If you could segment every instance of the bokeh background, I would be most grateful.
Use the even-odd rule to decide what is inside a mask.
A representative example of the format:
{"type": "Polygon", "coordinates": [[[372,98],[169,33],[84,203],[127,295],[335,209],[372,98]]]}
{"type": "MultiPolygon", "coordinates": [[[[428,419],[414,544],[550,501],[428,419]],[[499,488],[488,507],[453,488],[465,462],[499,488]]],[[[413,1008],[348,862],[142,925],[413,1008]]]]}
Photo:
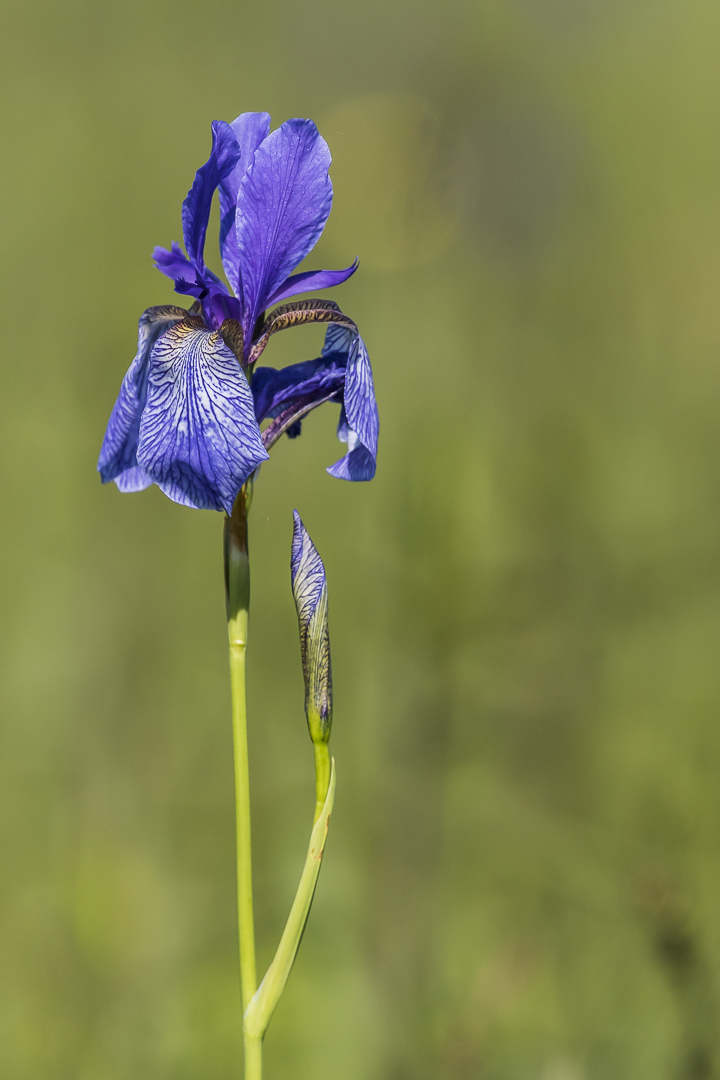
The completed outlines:
{"type": "MultiPolygon", "coordinates": [[[[233,859],[233,794],[219,515],[177,507],[155,489],[131,497],[101,486],[94,470],[105,422],[134,349],[138,314],[174,294],[149,261],[152,246],[180,238],[180,203],[210,146],[209,122],[251,109],[315,118],[334,152],[335,209],[309,266],[345,266],[358,254],[362,270],[334,296],[360,324],[374,364],[381,415],[380,469],[372,485],[344,485],[323,472],[340,454],[333,406],[317,411],[262,469],[252,513],[251,738],[259,958],[270,960],[302,866],[314,797],[289,567],[292,508],[298,507],[325,560],[330,581],[338,797],[321,884],[298,962],[266,1039],[267,1080],[704,1080],[720,1076],[720,9],[713,0],[360,0],[356,1],[122,0],[6,1],[1,5],[3,333],[0,408],[0,1076],[12,1080],[231,1080],[241,1073],[233,859]]],[[[274,339],[265,360],[277,365],[317,356],[322,331],[305,327],[274,339]]]]}

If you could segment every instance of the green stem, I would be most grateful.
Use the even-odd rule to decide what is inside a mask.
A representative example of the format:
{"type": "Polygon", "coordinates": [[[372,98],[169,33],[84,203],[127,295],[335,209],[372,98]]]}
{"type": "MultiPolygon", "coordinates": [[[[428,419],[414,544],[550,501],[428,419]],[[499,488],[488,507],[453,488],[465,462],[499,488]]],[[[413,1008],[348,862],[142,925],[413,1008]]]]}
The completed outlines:
{"type": "MultiPolygon", "coordinates": [[[[224,553],[232,706],[236,812],[237,875],[238,918],[242,1007],[244,1013],[257,988],[252,885],[250,798],[245,676],[249,599],[249,566],[247,536],[247,493],[244,487],[236,500],[232,516],[225,519],[224,553]]],[[[245,1080],[261,1080],[262,1064],[262,1041],[244,1034],[245,1080]]]]}
{"type": "Polygon", "coordinates": [[[327,743],[314,743],[316,791],[316,804],[313,824],[317,823],[323,809],[329,786],[331,771],[331,762],[327,743]]]}
{"type": "Polygon", "coordinates": [[[246,1038],[262,1039],[285,986],[302,938],[312,903],[319,874],[334,801],[335,787],[335,767],[331,761],[331,773],[327,796],[321,814],[312,831],[305,863],[290,913],[274,957],[254,997],[246,1009],[244,1016],[244,1030],[246,1038]]]}
{"type": "MultiPolygon", "coordinates": [[[[236,817],[238,912],[242,1001],[244,1009],[254,993],[256,988],[252,887],[250,805],[247,733],[245,698],[245,645],[240,643],[237,639],[230,642],[230,657],[236,800],[236,817]]],[[[236,622],[235,631],[239,629],[236,622]]]]}
{"type": "Polygon", "coordinates": [[[262,1036],[258,1037],[251,1037],[245,1034],[244,1043],[245,1066],[244,1075],[245,1080],[261,1080],[262,1072],[262,1036]]]}

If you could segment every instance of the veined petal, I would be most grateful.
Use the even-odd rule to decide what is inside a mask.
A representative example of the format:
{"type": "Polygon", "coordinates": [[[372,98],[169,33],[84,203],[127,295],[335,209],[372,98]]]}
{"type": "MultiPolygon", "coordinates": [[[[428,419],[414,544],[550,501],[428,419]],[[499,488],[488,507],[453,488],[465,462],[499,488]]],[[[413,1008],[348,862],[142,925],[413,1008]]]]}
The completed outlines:
{"type": "Polygon", "coordinates": [[[306,689],[305,706],[312,742],[323,743],[329,740],[332,717],[332,680],[328,618],[327,586],[324,565],[297,511],[294,511],[294,522],[291,561],[291,574],[292,588],[298,615],[302,663],[306,689]]]}
{"type": "Polygon", "coordinates": [[[262,433],[263,444],[267,450],[286,432],[292,439],[301,433],[301,420],[311,411],[326,402],[340,399],[345,379],[345,370],[342,357],[335,357],[329,360],[323,357],[281,369],[259,368],[254,372],[252,385],[257,422],[269,417],[274,421],[262,433]]]}
{"type": "Polygon", "coordinates": [[[204,267],[203,257],[205,239],[213,195],[220,182],[234,169],[240,157],[241,152],[231,125],[221,121],[213,121],[212,126],[212,149],[209,159],[197,172],[192,186],[183,204],[182,211],[183,232],[186,251],[190,260],[199,271],[204,267]]]}
{"type": "Polygon", "coordinates": [[[238,190],[242,179],[253,160],[256,149],[267,136],[270,129],[270,114],[262,112],[248,112],[240,115],[230,125],[237,141],[240,151],[240,157],[233,170],[222,179],[219,185],[220,217],[220,251],[226,275],[234,291],[239,294],[238,288],[239,260],[235,227],[238,190]]]}
{"type": "Polygon", "coordinates": [[[358,334],[348,345],[346,337],[344,341],[340,338],[341,328],[329,328],[326,338],[326,347],[330,356],[336,347],[348,348],[343,410],[337,436],[348,444],[348,454],[326,471],[337,478],[355,481],[371,480],[374,476],[379,429],[379,421],[372,372],[366,346],[358,334]],[[330,336],[331,329],[335,334],[330,336]]]}
{"type": "Polygon", "coordinates": [[[372,371],[366,347],[361,337],[358,335],[349,353],[346,376],[344,398],[344,406],[349,426],[374,458],[376,458],[379,429],[379,422],[372,371]]]}
{"type": "Polygon", "coordinates": [[[321,600],[323,588],[326,582],[324,565],[303,523],[299,513],[295,510],[293,514],[294,523],[291,556],[291,581],[300,625],[301,639],[306,635],[311,619],[321,600]]]}
{"type": "Polygon", "coordinates": [[[137,352],[122,382],[120,391],[109,420],[98,463],[103,484],[115,479],[121,491],[140,490],[153,482],[148,477],[146,484],[135,471],[137,467],[136,455],[141,415],[146,402],[150,353],[157,339],[169,328],[190,314],[185,308],[169,305],[148,308],[139,319],[137,352]]]}
{"type": "Polygon", "coordinates": [[[357,258],[352,265],[344,269],[335,271],[327,270],[303,272],[290,277],[266,300],[266,306],[269,307],[293,296],[308,292],[326,289],[342,283],[351,277],[360,265],[357,258]]]}
{"type": "Polygon", "coordinates": [[[368,481],[373,479],[376,471],[376,460],[367,448],[363,446],[354,432],[350,431],[348,435],[348,453],[332,466],[328,467],[326,471],[335,478],[351,481],[368,481]]]}
{"type": "Polygon", "coordinates": [[[337,324],[329,325],[326,331],[323,347],[321,351],[321,356],[327,357],[335,353],[338,353],[344,356],[344,363],[347,364],[347,359],[351,348],[357,334],[357,330],[354,326],[351,328],[337,324]]]}
{"type": "Polygon", "coordinates": [[[267,456],[254,415],[252,392],[236,358],[224,342],[219,331],[209,332],[200,319],[186,319],[173,327],[155,345],[150,358],[147,401],[142,417],[137,455],[138,463],[166,494],[175,501],[196,507],[231,511],[234,501],[245,480],[267,456]]]}
{"type": "Polygon", "coordinates": [[[316,392],[320,398],[333,391],[338,392],[342,390],[345,377],[345,367],[323,358],[319,358],[278,369],[263,367],[256,369],[253,375],[252,390],[255,403],[255,414],[259,424],[266,417],[276,417],[292,402],[316,392]]]}
{"type": "Polygon", "coordinates": [[[144,490],[152,485],[153,481],[140,466],[136,466],[125,471],[115,478],[115,482],[118,489],[121,493],[133,493],[139,491],[144,490]]]}
{"type": "Polygon", "coordinates": [[[241,181],[238,195],[236,224],[240,272],[240,294],[243,302],[245,335],[249,344],[256,319],[270,297],[314,246],[322,231],[332,204],[332,186],[328,173],[331,157],[326,143],[311,120],[293,119],[286,122],[263,141],[255,152],[254,159],[241,181]]]}
{"type": "Polygon", "coordinates": [[[293,399],[278,415],[273,421],[262,433],[262,441],[267,451],[285,433],[291,438],[297,438],[301,433],[302,428],[301,422],[305,415],[324,403],[338,400],[339,391],[330,389],[324,393],[317,391],[300,398],[293,399]]]}
{"type": "Polygon", "coordinates": [[[357,332],[354,322],[342,312],[336,303],[331,300],[313,299],[298,301],[273,309],[263,322],[259,335],[249,351],[248,364],[253,364],[263,352],[271,336],[283,329],[312,322],[335,323],[357,332]]]}

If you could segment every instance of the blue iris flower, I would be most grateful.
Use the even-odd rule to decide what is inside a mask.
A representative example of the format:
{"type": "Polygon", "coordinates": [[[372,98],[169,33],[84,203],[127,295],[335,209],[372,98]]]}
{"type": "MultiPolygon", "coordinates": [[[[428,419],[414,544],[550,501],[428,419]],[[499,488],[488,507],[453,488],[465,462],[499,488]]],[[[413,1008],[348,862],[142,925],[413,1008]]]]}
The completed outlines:
{"type": "Polygon", "coordinates": [[[291,273],[316,245],[332,204],[329,148],[311,121],[293,118],[271,133],[268,113],[244,113],[231,124],[217,121],[212,124],[212,152],[198,172],[181,210],[185,251],[176,243],[153,252],[156,267],[175,281],[175,291],[195,299],[190,309],[173,305],[150,307],[140,317],[137,354],[125,376],[109,421],[98,464],[103,483],[113,480],[121,491],[138,491],[155,483],[171,498],[181,504],[230,512],[243,483],[268,456],[268,449],[282,434],[298,435],[303,416],[325,401],[341,403],[338,437],[347,444],[347,454],[327,471],[344,480],[369,480],[374,476],[378,434],[378,417],[368,353],[355,325],[333,301],[310,299],[289,301],[291,297],[340,284],[356,271],[357,261],[344,270],[291,273]],[[321,357],[280,370],[256,366],[271,336],[280,330],[309,322],[329,323],[321,357]],[[204,247],[212,199],[217,189],[220,203],[220,252],[230,289],[204,264],[204,247]]]}

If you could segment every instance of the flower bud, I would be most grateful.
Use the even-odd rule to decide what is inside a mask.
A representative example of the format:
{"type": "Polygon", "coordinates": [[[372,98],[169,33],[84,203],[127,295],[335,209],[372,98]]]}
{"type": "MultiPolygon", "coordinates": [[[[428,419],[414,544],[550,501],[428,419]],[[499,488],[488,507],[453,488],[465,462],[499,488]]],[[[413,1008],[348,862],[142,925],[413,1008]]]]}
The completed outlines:
{"type": "Polygon", "coordinates": [[[328,603],[325,571],[322,561],[299,516],[295,510],[291,563],[292,588],[298,614],[303,672],[305,683],[305,708],[310,735],[314,744],[326,744],[330,736],[332,717],[332,681],[328,618],[328,603]]]}

